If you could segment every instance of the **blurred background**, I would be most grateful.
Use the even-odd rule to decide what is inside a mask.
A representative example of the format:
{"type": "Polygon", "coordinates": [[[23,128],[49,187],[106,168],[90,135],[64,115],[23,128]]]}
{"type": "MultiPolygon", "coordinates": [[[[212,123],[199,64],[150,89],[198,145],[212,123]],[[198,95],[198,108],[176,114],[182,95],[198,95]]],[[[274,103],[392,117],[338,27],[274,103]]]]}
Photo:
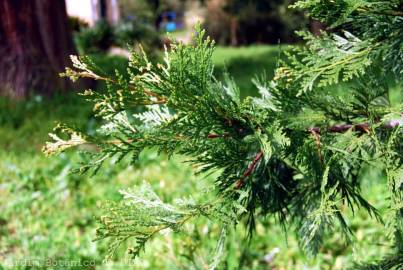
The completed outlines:
{"type": "MultiPolygon", "coordinates": [[[[112,161],[106,164],[96,176],[69,174],[70,169],[76,167],[81,157],[73,151],[65,153],[58,157],[47,158],[40,152],[56,122],[62,122],[91,134],[101,123],[92,114],[92,107],[76,94],[89,87],[102,92],[105,86],[99,82],[83,81],[73,84],[57,75],[69,65],[69,54],[89,55],[107,74],[113,75],[115,68],[125,74],[130,47],[138,51],[140,43],[155,61],[161,59],[162,49],[175,39],[190,44],[194,26],[199,21],[218,45],[212,58],[216,66],[214,75],[220,79],[226,70],[235,79],[244,97],[257,94],[250,79],[264,73],[270,79],[283,52],[302,43],[294,31],[303,29],[317,34],[327,26],[308,19],[305,13],[288,8],[293,0],[25,0],[0,0],[0,269],[104,269],[205,269],[219,233],[218,228],[207,220],[199,220],[185,232],[157,237],[142,256],[131,262],[123,247],[114,262],[102,263],[108,243],[93,242],[97,225],[94,218],[99,212],[98,201],[119,199],[118,189],[128,188],[145,180],[168,202],[176,198],[194,196],[196,200],[205,201],[214,196],[210,190],[215,176],[194,176],[192,168],[182,163],[185,157],[177,156],[169,160],[164,156],[159,156],[151,149],[142,155],[137,166],[129,166],[127,161],[117,164],[112,161]]],[[[361,257],[359,252],[365,252],[366,259],[380,257],[390,250],[380,224],[374,225],[365,214],[359,211],[351,219],[351,226],[359,240],[355,246],[347,246],[339,234],[334,234],[328,239],[317,257],[311,257],[302,253],[292,232],[286,233],[276,225],[274,219],[268,218],[258,224],[256,237],[248,244],[241,225],[233,231],[227,243],[227,258],[224,264],[225,269],[345,269],[361,257]],[[353,247],[360,251],[353,255],[353,247]]],[[[367,184],[373,186],[368,192],[372,203],[382,211],[386,205],[381,195],[386,187],[381,176],[373,172],[365,177],[367,184]]]]}

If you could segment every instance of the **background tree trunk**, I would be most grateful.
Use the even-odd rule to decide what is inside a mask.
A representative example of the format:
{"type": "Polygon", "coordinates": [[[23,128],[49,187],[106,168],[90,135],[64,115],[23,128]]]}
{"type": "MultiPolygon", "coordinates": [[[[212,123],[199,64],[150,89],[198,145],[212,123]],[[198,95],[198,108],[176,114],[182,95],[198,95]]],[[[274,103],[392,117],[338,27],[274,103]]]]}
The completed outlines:
{"type": "Polygon", "coordinates": [[[231,46],[237,46],[238,44],[237,31],[238,33],[238,20],[236,16],[234,14],[230,19],[230,40],[231,46]]]}
{"type": "Polygon", "coordinates": [[[77,53],[75,52],[67,16],[65,4],[64,0],[0,0],[0,91],[4,94],[10,94],[15,97],[24,97],[31,91],[42,94],[49,95],[55,91],[65,91],[73,86],[65,79],[59,78],[58,73],[64,70],[64,67],[70,65],[69,55],[77,53]]]}

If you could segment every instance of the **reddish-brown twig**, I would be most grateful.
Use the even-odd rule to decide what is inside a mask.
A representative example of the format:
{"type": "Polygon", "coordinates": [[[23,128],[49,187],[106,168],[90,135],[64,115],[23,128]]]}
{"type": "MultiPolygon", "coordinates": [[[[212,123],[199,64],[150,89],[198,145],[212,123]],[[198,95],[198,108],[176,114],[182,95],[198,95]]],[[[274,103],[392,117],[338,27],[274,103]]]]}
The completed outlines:
{"type": "Polygon", "coordinates": [[[217,134],[211,133],[209,134],[208,134],[207,138],[212,139],[221,138],[225,138],[229,137],[229,133],[217,134]]]}
{"type": "Polygon", "coordinates": [[[244,180],[249,176],[251,175],[255,168],[258,162],[263,156],[263,150],[261,149],[256,155],[254,159],[248,167],[246,171],[244,173],[241,179],[238,180],[235,184],[235,188],[237,189],[241,188],[244,184],[244,180]]]}
{"type": "Polygon", "coordinates": [[[312,134],[315,139],[315,143],[316,141],[318,155],[322,163],[323,163],[323,157],[321,153],[321,148],[320,135],[315,128],[311,128],[307,130],[312,134]]]}
{"type": "MultiPolygon", "coordinates": [[[[340,124],[328,127],[325,131],[325,132],[336,133],[341,133],[345,132],[349,130],[364,132],[369,133],[370,131],[370,124],[366,123],[361,123],[357,124],[340,124]]],[[[394,119],[388,122],[383,124],[382,127],[388,129],[394,128],[400,125],[402,125],[403,121],[402,117],[399,119],[394,119]]],[[[312,133],[313,132],[319,134],[324,131],[320,129],[322,128],[317,127],[313,127],[308,129],[308,132],[312,133]]]]}

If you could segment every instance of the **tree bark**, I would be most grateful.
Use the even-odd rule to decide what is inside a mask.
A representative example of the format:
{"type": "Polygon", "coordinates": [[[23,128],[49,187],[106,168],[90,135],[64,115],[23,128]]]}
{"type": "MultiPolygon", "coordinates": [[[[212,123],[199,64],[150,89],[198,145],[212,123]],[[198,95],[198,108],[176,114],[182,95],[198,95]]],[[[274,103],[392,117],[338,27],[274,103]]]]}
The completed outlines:
{"type": "Polygon", "coordinates": [[[65,79],[60,78],[58,74],[65,69],[63,67],[70,65],[69,55],[75,54],[74,46],[71,33],[69,27],[65,4],[64,0],[0,0],[0,93],[6,94],[16,97],[23,97],[32,92],[49,95],[56,91],[65,91],[74,87],[65,79]]]}
{"type": "Polygon", "coordinates": [[[231,46],[237,46],[238,44],[237,31],[238,33],[238,20],[236,16],[234,15],[232,15],[230,19],[230,38],[231,46]]]}

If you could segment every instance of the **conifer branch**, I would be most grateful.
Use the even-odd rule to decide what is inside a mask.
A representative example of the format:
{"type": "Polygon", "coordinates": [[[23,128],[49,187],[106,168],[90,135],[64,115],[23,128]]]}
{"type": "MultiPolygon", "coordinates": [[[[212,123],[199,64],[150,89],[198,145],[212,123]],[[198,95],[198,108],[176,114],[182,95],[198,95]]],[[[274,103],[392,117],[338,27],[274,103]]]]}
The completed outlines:
{"type": "MultiPolygon", "coordinates": [[[[156,93],[148,89],[143,88],[142,91],[142,92],[151,97],[153,97],[157,99],[156,101],[150,101],[150,103],[149,104],[145,104],[143,105],[161,104],[165,104],[167,101],[167,99],[156,93]]],[[[107,77],[99,77],[99,79],[109,82],[113,84],[118,84],[118,81],[115,80],[107,77]]],[[[134,85],[129,83],[128,85],[129,89],[134,91],[138,91],[138,88],[134,85]]],[[[139,104],[137,105],[141,105],[143,104],[139,104]]]]}
{"type": "MultiPolygon", "coordinates": [[[[333,133],[341,133],[345,132],[349,130],[365,132],[365,133],[369,133],[369,131],[371,126],[367,123],[361,123],[357,124],[340,124],[331,126],[327,128],[326,127],[326,132],[333,133]]],[[[399,119],[393,119],[382,125],[383,128],[388,129],[392,129],[403,124],[403,119],[401,118],[399,119]]],[[[308,132],[317,134],[315,136],[324,131],[320,129],[322,128],[317,127],[313,127],[308,129],[308,132]]]]}
{"type": "MultiPolygon", "coordinates": [[[[174,43],[169,51],[165,51],[164,63],[152,64],[145,54],[133,54],[129,61],[128,78],[118,74],[113,79],[99,74],[90,61],[76,57],[71,57],[76,70],[66,69],[65,75],[74,80],[84,77],[107,81],[106,93],[87,91],[83,94],[95,104],[93,109],[106,123],[93,135],[87,136],[70,129],[61,130],[69,137],[51,135],[53,142],[46,145],[45,154],[58,153],[70,147],[93,143],[101,150],[90,154],[81,172],[91,170],[95,173],[106,159],[114,157],[118,162],[130,154],[132,164],[136,162],[144,149],[153,148],[170,156],[177,153],[189,156],[189,162],[199,168],[199,172],[217,172],[219,175],[214,183],[217,195],[228,208],[210,207],[186,203],[177,207],[164,203],[148,189],[124,193],[126,201],[122,204],[112,204],[108,206],[98,234],[99,239],[112,238],[111,251],[115,250],[128,236],[136,238],[136,245],[132,251],[135,256],[158,230],[165,228],[177,229],[194,216],[206,215],[218,217],[220,224],[234,224],[246,215],[249,228],[254,229],[255,219],[274,214],[284,228],[300,224],[299,239],[303,247],[317,252],[326,233],[338,225],[333,220],[338,220],[344,232],[351,232],[339,209],[361,207],[371,215],[377,211],[362,195],[359,172],[368,164],[376,160],[380,167],[387,168],[389,191],[388,197],[394,199],[390,207],[395,215],[389,220],[389,224],[396,224],[401,215],[401,193],[403,169],[401,155],[402,104],[393,104],[387,99],[390,77],[383,71],[390,70],[398,80],[403,73],[401,44],[403,36],[401,20],[369,13],[364,15],[354,11],[363,6],[369,6],[377,12],[397,8],[398,0],[376,2],[349,0],[332,1],[318,0],[302,0],[294,5],[303,8],[335,29],[331,34],[324,33],[319,37],[306,33],[301,35],[308,41],[305,47],[299,46],[280,65],[273,80],[254,80],[260,96],[241,99],[238,87],[229,77],[222,84],[213,77],[214,67],[212,59],[214,44],[198,27],[192,45],[174,43]],[[351,83],[350,93],[342,98],[332,89],[342,81],[351,83]],[[339,31],[348,22],[350,32],[339,31]],[[142,105],[134,116],[132,107],[142,105]],[[330,124],[326,127],[323,123],[342,123],[336,125],[330,124]],[[246,188],[241,189],[252,176],[246,188]]],[[[401,229],[394,225],[394,232],[403,235],[401,229]]],[[[224,247],[220,239],[219,251],[224,247]]]]}
{"type": "Polygon", "coordinates": [[[236,189],[240,189],[244,184],[244,182],[248,176],[249,177],[252,174],[256,166],[259,161],[263,156],[264,153],[262,149],[256,154],[256,155],[252,162],[250,164],[247,169],[243,174],[241,179],[240,179],[235,183],[235,187],[236,189]]]}
{"type": "Polygon", "coordinates": [[[372,14],[381,15],[390,16],[403,17],[403,12],[401,11],[396,11],[390,10],[382,11],[372,10],[368,8],[364,7],[363,7],[356,9],[359,11],[367,12],[372,14]]]}

